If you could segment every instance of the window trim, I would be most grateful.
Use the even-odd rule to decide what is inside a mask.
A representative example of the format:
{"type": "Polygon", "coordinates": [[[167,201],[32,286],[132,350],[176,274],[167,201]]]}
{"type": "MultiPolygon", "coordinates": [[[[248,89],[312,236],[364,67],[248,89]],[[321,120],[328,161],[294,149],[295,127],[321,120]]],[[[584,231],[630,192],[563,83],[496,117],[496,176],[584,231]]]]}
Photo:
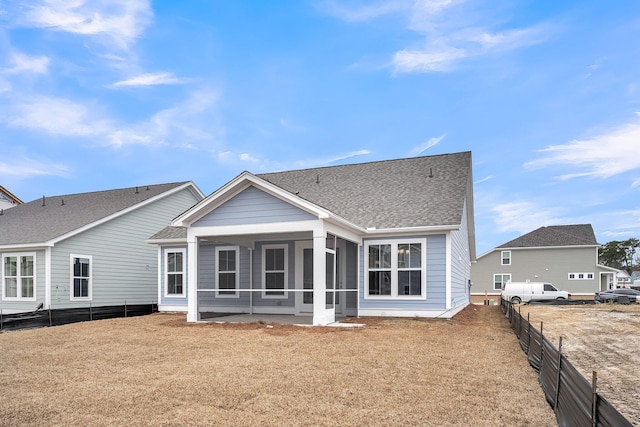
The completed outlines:
{"type": "Polygon", "coordinates": [[[93,269],[93,264],[92,255],[70,254],[70,289],[70,301],[92,301],[93,269]],[[82,258],[89,259],[89,265],[88,288],[88,297],[75,297],[74,294],[75,287],[74,286],[74,280],[76,276],[74,274],[74,260],[77,258],[82,258]]]}
{"type": "Polygon", "coordinates": [[[511,281],[512,281],[512,274],[510,273],[495,273],[493,274],[493,278],[492,289],[495,291],[500,291],[502,290],[502,286],[507,283],[511,281]],[[502,276],[509,275],[509,279],[508,281],[504,281],[504,277],[502,277],[501,283],[502,283],[501,287],[498,289],[495,288],[496,280],[496,276],[498,276],[498,275],[502,276]]]}
{"type": "Polygon", "coordinates": [[[402,239],[389,239],[369,240],[365,242],[364,247],[363,261],[364,271],[364,299],[369,300],[425,300],[427,297],[427,238],[404,238],[402,239]],[[420,295],[398,295],[398,275],[399,271],[409,271],[414,269],[398,268],[398,245],[402,244],[421,244],[421,264],[420,268],[413,271],[421,271],[421,291],[420,295]],[[378,245],[391,245],[391,295],[371,295],[369,292],[369,272],[370,270],[368,261],[369,247],[378,245]]]}
{"type": "MultiPolygon", "coordinates": [[[[164,298],[186,298],[187,279],[186,276],[187,272],[186,270],[187,256],[185,248],[167,248],[164,253],[164,298]],[[169,293],[168,284],[169,280],[168,279],[170,272],[168,271],[169,255],[176,253],[182,253],[182,268],[181,273],[183,277],[182,286],[182,293],[169,293]]],[[[172,274],[177,274],[177,272],[173,272],[172,274]]]]}
{"type": "Polygon", "coordinates": [[[512,263],[511,250],[504,250],[506,251],[501,251],[501,265],[506,266],[510,266],[512,263]],[[507,262],[505,264],[505,255],[508,254],[507,258],[507,262]]]}
{"type": "MultiPolygon", "coordinates": [[[[216,289],[215,294],[216,298],[231,298],[238,299],[240,295],[239,288],[240,281],[239,280],[240,273],[239,269],[240,265],[239,266],[240,251],[239,246],[217,246],[215,249],[215,279],[216,289]],[[229,293],[225,294],[220,294],[220,290],[219,286],[220,282],[219,277],[220,273],[219,262],[219,251],[235,251],[235,270],[232,271],[235,275],[235,287],[232,289],[222,289],[223,292],[228,292],[233,291],[233,295],[229,293]]],[[[224,273],[231,273],[231,270],[225,270],[224,273]]]]}
{"type": "MultiPolygon", "coordinates": [[[[288,280],[289,282],[288,256],[289,244],[269,244],[267,245],[263,245],[261,251],[261,270],[262,284],[261,282],[262,290],[261,295],[263,299],[288,299],[288,280]],[[282,271],[284,274],[284,285],[283,289],[284,293],[283,295],[267,295],[267,292],[277,291],[280,289],[266,289],[266,277],[267,273],[266,266],[266,251],[269,249],[284,249],[284,270],[282,271]]],[[[282,270],[271,270],[268,272],[279,272],[282,270]]]]}
{"type": "Polygon", "coordinates": [[[2,291],[2,300],[9,301],[36,301],[37,295],[37,263],[36,252],[18,252],[16,253],[3,253],[0,268],[0,272],[2,291]],[[21,280],[22,278],[20,264],[20,257],[26,257],[31,256],[33,259],[33,276],[25,276],[33,278],[33,297],[22,297],[22,291],[21,280]],[[17,265],[16,278],[17,282],[16,297],[6,297],[5,272],[5,259],[10,257],[17,257],[17,265]]]}

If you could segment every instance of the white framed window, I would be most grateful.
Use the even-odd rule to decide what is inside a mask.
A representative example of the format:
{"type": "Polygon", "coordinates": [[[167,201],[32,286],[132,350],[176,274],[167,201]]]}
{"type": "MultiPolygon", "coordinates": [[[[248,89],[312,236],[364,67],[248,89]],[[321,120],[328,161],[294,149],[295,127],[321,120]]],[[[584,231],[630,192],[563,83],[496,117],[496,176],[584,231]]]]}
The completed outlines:
{"type": "Polygon", "coordinates": [[[71,254],[70,257],[70,269],[71,273],[70,284],[70,300],[92,300],[92,256],[71,254]]]}
{"type": "Polygon", "coordinates": [[[288,266],[288,245],[281,245],[264,245],[262,248],[262,284],[263,287],[262,298],[275,298],[279,299],[288,298],[288,266]]]}
{"type": "Polygon", "coordinates": [[[36,258],[36,253],[17,253],[13,254],[3,254],[2,259],[2,300],[19,300],[34,301],[36,298],[36,278],[35,274],[36,258]]]}
{"type": "Polygon", "coordinates": [[[185,275],[186,267],[186,249],[172,249],[165,252],[165,297],[172,298],[181,298],[186,297],[186,279],[185,275]]]}
{"type": "Polygon", "coordinates": [[[217,283],[216,297],[229,298],[239,298],[239,246],[226,247],[216,247],[215,253],[216,263],[216,285],[217,283]]]}
{"type": "Polygon", "coordinates": [[[511,265],[511,251],[501,251],[501,265],[511,265]]]}
{"type": "Polygon", "coordinates": [[[494,277],[493,282],[493,289],[496,290],[502,290],[502,286],[510,281],[511,281],[511,275],[512,274],[509,273],[505,274],[494,274],[493,277],[494,277]]]}
{"type": "Polygon", "coordinates": [[[373,298],[422,299],[426,298],[426,239],[404,239],[400,240],[369,241],[365,243],[366,264],[365,285],[365,298],[373,298]]]}
{"type": "Polygon", "coordinates": [[[568,273],[568,279],[571,280],[593,280],[594,278],[594,273],[590,272],[570,272],[572,273],[568,273]]]}

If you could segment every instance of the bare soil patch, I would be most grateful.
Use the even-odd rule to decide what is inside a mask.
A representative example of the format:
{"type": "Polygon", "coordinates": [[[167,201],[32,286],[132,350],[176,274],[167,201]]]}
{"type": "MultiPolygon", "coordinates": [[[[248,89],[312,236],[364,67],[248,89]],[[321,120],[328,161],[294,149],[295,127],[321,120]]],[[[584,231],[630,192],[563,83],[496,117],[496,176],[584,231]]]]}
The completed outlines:
{"type": "Polygon", "coordinates": [[[558,347],[559,337],[563,337],[563,353],[590,383],[593,371],[597,372],[597,383],[599,392],[611,403],[632,423],[640,426],[640,304],[628,305],[606,304],[596,305],[564,306],[547,306],[527,305],[521,306],[521,314],[526,318],[528,312],[533,326],[540,330],[540,322],[543,322],[543,334],[558,347]]]}
{"type": "Polygon", "coordinates": [[[0,425],[150,425],[173,426],[193,425],[394,426],[556,426],[555,417],[507,321],[497,306],[470,306],[450,321],[415,319],[357,319],[367,325],[363,328],[315,328],[284,325],[187,323],[184,315],[158,314],[134,318],[105,320],[49,328],[0,334],[0,425]]]}

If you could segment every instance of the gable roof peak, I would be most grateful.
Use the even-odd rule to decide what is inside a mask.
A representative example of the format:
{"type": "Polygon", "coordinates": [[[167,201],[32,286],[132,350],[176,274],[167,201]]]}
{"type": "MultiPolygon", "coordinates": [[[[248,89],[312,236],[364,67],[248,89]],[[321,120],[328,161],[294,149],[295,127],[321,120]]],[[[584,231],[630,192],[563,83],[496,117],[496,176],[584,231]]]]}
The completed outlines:
{"type": "Polygon", "coordinates": [[[517,238],[496,247],[496,249],[531,247],[547,247],[570,246],[598,246],[592,226],[589,224],[574,224],[572,225],[559,225],[543,226],[517,238]]]}

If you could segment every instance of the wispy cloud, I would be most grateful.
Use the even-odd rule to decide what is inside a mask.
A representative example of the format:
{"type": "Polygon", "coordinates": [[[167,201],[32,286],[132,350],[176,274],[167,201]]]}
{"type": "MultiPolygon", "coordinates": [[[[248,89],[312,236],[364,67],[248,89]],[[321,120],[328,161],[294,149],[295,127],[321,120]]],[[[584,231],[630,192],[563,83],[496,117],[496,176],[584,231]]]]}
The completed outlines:
{"type": "Polygon", "coordinates": [[[492,179],[493,179],[493,175],[489,175],[479,180],[474,181],[474,185],[483,183],[488,181],[492,179]]]}
{"type": "Polygon", "coordinates": [[[48,71],[50,60],[47,56],[30,56],[19,52],[15,52],[10,57],[10,67],[3,69],[4,73],[11,74],[25,73],[46,74],[48,71]]]}
{"type": "Polygon", "coordinates": [[[48,133],[53,135],[72,136],[93,136],[105,133],[112,126],[109,121],[96,116],[92,109],[86,105],[74,102],[68,99],[39,96],[34,96],[25,101],[14,104],[6,115],[6,121],[9,126],[25,128],[48,133]]]}
{"type": "Polygon", "coordinates": [[[330,0],[320,4],[321,9],[326,13],[348,22],[357,22],[368,21],[379,17],[410,8],[411,1],[405,0],[384,1],[372,2],[363,2],[355,7],[346,6],[344,2],[330,0]]]}
{"type": "Polygon", "coordinates": [[[279,122],[282,127],[289,131],[294,132],[298,132],[303,131],[306,129],[305,128],[290,121],[290,120],[283,118],[281,118],[279,122]]]}
{"type": "Polygon", "coordinates": [[[148,0],[96,0],[92,1],[78,0],[71,1],[65,0],[41,0],[27,5],[23,18],[24,24],[41,28],[89,36],[100,37],[122,49],[127,49],[142,33],[151,22],[153,17],[152,9],[148,0]]]}
{"type": "Polygon", "coordinates": [[[21,159],[12,159],[11,164],[0,161],[0,175],[5,176],[10,176],[22,179],[38,176],[67,176],[70,170],[64,165],[27,158],[23,158],[21,159]]]}
{"type": "Polygon", "coordinates": [[[444,134],[438,137],[433,137],[421,144],[413,148],[410,152],[409,156],[416,156],[420,155],[426,151],[439,143],[444,139],[446,135],[444,134]]]}
{"type": "Polygon", "coordinates": [[[511,201],[504,203],[498,203],[491,208],[492,213],[499,232],[517,232],[523,234],[542,226],[561,224],[564,222],[555,208],[546,208],[540,204],[528,201],[511,201]]]}
{"type": "Polygon", "coordinates": [[[162,85],[181,84],[186,82],[186,79],[179,78],[168,72],[161,72],[159,73],[146,73],[113,83],[111,86],[115,88],[128,87],[140,87],[162,85]]]}
{"type": "Polygon", "coordinates": [[[622,125],[608,132],[589,139],[572,141],[566,144],[549,146],[539,151],[544,156],[524,164],[527,168],[540,168],[555,165],[572,166],[576,168],[575,172],[562,174],[559,178],[564,180],[579,177],[606,178],[631,171],[640,169],[640,121],[638,118],[635,122],[622,125]]]}

